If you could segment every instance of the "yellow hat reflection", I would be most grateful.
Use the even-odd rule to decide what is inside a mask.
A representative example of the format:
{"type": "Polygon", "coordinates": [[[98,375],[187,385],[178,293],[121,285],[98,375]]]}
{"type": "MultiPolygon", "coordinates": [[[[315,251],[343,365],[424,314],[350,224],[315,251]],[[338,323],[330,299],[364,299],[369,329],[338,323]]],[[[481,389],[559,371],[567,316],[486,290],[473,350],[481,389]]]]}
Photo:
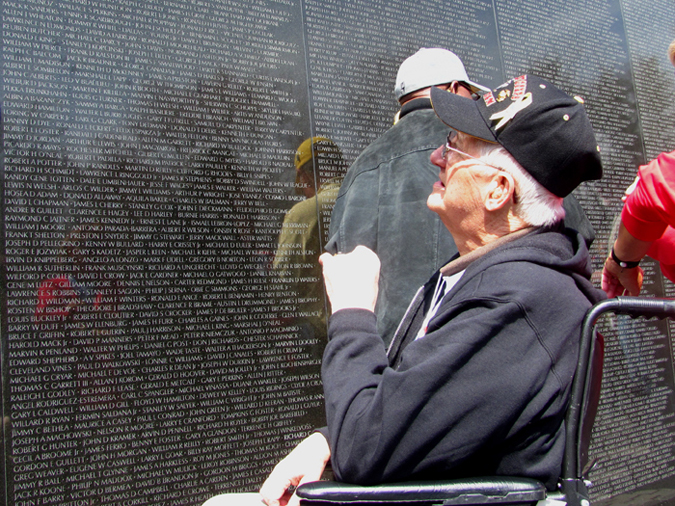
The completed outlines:
{"type": "Polygon", "coordinates": [[[331,140],[327,138],[319,136],[317,136],[306,139],[298,148],[295,155],[294,162],[296,170],[300,170],[302,166],[321,153],[341,153],[337,145],[331,140]]]}

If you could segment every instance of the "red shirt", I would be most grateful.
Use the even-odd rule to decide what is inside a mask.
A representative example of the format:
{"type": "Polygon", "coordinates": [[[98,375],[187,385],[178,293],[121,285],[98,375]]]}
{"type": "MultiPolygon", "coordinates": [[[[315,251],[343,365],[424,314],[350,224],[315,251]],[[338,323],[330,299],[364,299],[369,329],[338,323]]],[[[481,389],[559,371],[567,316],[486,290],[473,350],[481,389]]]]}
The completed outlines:
{"type": "Polygon", "coordinates": [[[675,227],[675,180],[675,151],[670,153],[663,153],[650,163],[639,168],[639,180],[634,190],[627,198],[622,213],[622,222],[630,234],[637,239],[653,243],[647,254],[660,262],[663,274],[675,282],[675,227]]]}
{"type": "Polygon", "coordinates": [[[649,164],[639,167],[639,181],[635,189],[627,199],[622,214],[622,220],[626,228],[634,237],[643,241],[653,241],[660,238],[668,226],[675,226],[675,152],[670,153],[663,153],[649,164]]]}

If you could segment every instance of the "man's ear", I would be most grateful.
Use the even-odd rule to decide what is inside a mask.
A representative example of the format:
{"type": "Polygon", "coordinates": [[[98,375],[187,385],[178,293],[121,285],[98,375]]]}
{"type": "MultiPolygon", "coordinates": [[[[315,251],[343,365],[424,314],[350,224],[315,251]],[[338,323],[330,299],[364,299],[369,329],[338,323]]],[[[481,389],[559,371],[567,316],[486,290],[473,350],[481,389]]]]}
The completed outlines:
{"type": "Polygon", "coordinates": [[[448,91],[466,98],[472,98],[472,92],[464,86],[458,81],[453,81],[450,85],[448,91]]]}
{"type": "Polygon", "coordinates": [[[488,211],[496,211],[501,209],[512,200],[515,190],[515,183],[512,176],[506,172],[500,171],[487,184],[487,191],[485,195],[485,206],[488,211]]]}

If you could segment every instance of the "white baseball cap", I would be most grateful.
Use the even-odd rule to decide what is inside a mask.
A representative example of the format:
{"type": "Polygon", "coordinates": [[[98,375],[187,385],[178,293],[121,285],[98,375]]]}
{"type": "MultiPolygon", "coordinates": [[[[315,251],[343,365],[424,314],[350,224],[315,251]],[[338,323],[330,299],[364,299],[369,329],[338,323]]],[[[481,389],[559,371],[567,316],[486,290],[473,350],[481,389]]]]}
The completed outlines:
{"type": "Polygon", "coordinates": [[[451,51],[441,48],[422,48],[413,55],[408,58],[400,65],[397,75],[395,90],[395,95],[397,100],[405,95],[421,89],[436,85],[458,81],[465,83],[475,92],[482,91],[490,91],[488,88],[470,81],[463,64],[459,57],[451,51]]]}

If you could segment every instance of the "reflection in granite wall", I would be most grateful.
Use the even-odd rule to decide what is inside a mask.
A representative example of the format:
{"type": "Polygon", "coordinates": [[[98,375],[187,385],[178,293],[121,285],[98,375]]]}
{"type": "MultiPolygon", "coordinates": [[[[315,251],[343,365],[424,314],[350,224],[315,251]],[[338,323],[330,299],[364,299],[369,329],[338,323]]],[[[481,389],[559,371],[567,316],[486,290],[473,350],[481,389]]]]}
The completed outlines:
{"type": "MultiPolygon", "coordinates": [[[[3,226],[2,355],[3,476],[8,504],[198,504],[216,492],[254,489],[283,453],[323,419],[319,366],[325,335],[326,305],[316,260],[325,241],[332,202],[347,165],[390,125],[397,107],[392,95],[397,64],[421,46],[445,46],[459,53],[473,79],[492,87],[519,73],[536,72],[585,99],[603,154],[607,176],[576,191],[597,232],[592,254],[598,272],[610,243],[623,192],[639,164],[675,146],[673,98],[675,79],[664,50],[675,34],[675,7],[668,0],[599,0],[579,2],[427,0],[204,0],[7,0],[2,2],[2,200],[3,226]],[[321,156],[301,155],[310,139],[330,146],[321,156]]],[[[605,323],[608,345],[605,389],[594,442],[594,497],[610,505],[673,501],[673,355],[670,325],[645,325],[637,329],[616,318],[605,323]]],[[[674,287],[661,276],[656,264],[647,262],[647,295],[673,295],[674,287]]]]}

